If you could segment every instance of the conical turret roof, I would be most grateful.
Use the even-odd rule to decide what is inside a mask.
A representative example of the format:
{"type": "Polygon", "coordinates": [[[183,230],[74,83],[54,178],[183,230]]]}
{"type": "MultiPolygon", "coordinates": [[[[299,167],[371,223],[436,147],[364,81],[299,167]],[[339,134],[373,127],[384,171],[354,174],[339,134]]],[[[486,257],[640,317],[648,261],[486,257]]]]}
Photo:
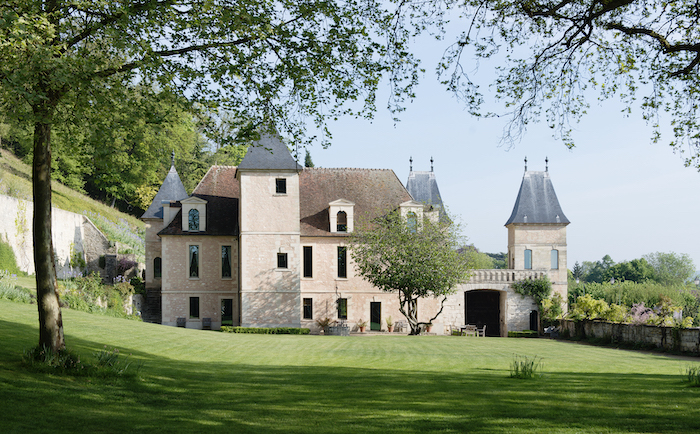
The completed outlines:
{"type": "Polygon", "coordinates": [[[149,218],[156,219],[163,219],[163,210],[162,205],[163,201],[178,201],[189,197],[173,164],[172,165],[156,196],[147,210],[141,217],[141,219],[145,219],[149,218]]]}
{"type": "Polygon", "coordinates": [[[523,178],[520,188],[512,213],[505,226],[516,223],[547,224],[569,224],[570,222],[563,213],[555,192],[548,172],[536,171],[526,171],[523,178]]]}

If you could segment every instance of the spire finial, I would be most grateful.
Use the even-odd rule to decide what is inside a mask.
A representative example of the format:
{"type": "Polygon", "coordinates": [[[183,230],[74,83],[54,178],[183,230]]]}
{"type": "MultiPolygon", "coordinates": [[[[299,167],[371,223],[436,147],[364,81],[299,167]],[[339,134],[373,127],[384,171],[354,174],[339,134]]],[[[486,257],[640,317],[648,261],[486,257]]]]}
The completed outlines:
{"type": "Polygon", "coordinates": [[[175,159],[175,155],[174,148],[171,153],[171,165],[174,166],[175,159]]]}
{"type": "Polygon", "coordinates": [[[544,171],[548,172],[548,157],[546,157],[545,160],[546,166],[546,170],[544,171]]]}
{"type": "Polygon", "coordinates": [[[525,166],[525,171],[527,171],[527,159],[526,155],[524,160],[525,166]]]}
{"type": "Polygon", "coordinates": [[[434,160],[432,156],[431,157],[430,161],[431,163],[431,172],[433,172],[433,166],[434,160]]]}
{"type": "Polygon", "coordinates": [[[412,171],[412,165],[413,161],[412,156],[410,156],[409,161],[410,165],[410,169],[408,170],[412,171]]]}

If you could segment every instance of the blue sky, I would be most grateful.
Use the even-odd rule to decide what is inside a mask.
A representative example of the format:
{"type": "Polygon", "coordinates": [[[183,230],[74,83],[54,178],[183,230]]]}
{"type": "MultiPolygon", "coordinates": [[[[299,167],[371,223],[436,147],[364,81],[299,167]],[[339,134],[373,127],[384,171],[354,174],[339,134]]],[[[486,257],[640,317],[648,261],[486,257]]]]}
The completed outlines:
{"type": "MultiPolygon", "coordinates": [[[[700,269],[700,232],[698,228],[700,175],[695,169],[684,167],[682,158],[667,145],[671,135],[664,135],[665,142],[650,144],[652,129],[642,120],[637,108],[628,116],[621,113],[623,106],[613,99],[600,104],[593,100],[588,114],[574,129],[575,148],[571,151],[552,137],[551,130],[542,124],[531,125],[521,141],[510,149],[499,146],[506,118],[478,119],[469,115],[455,97],[438,84],[433,68],[447,42],[442,41],[419,45],[427,71],[417,91],[417,97],[395,125],[390,114],[381,107],[373,121],[345,118],[330,125],[333,135],[332,146],[326,150],[316,147],[310,149],[316,167],[392,168],[405,185],[409,170],[409,157],[413,157],[413,170],[430,170],[430,157],[435,159],[434,168],[443,200],[452,213],[462,222],[464,235],[482,251],[504,253],[507,249],[507,229],[503,226],[511,213],[524,171],[523,158],[528,157],[528,170],[545,170],[545,157],[549,157],[549,172],[562,208],[571,223],[568,227],[568,268],[572,268],[575,261],[595,261],[608,254],[617,262],[634,259],[655,251],[688,253],[700,269]]],[[[488,82],[488,65],[481,64],[480,71],[484,83],[488,82]]],[[[387,100],[379,97],[378,106],[387,100]]]]}

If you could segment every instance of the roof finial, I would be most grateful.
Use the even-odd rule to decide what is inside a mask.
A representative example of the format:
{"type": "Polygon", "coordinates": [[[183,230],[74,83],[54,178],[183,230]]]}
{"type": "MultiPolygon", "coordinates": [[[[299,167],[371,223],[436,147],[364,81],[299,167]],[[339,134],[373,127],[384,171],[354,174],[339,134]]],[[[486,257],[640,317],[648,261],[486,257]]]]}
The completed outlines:
{"type": "Polygon", "coordinates": [[[546,157],[545,160],[546,166],[546,170],[544,171],[548,172],[548,157],[546,157]]]}
{"type": "Polygon", "coordinates": [[[525,172],[527,172],[527,159],[526,155],[524,160],[525,166],[525,172]]]}
{"type": "Polygon", "coordinates": [[[173,148],[171,155],[171,165],[174,166],[175,158],[175,153],[173,148]]]}
{"type": "Polygon", "coordinates": [[[412,166],[413,160],[411,155],[409,159],[410,165],[410,169],[409,169],[412,173],[412,166]]]}
{"type": "Polygon", "coordinates": [[[430,160],[431,164],[431,172],[433,172],[433,165],[434,161],[432,155],[430,160]]]}

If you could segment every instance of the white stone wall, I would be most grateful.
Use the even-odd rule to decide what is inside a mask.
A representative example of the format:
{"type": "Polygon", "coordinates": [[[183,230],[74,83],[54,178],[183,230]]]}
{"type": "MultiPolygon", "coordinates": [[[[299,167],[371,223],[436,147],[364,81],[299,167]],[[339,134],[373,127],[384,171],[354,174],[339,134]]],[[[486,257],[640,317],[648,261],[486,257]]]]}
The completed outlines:
{"type": "MultiPolygon", "coordinates": [[[[79,252],[83,253],[89,268],[94,268],[100,255],[105,254],[109,248],[109,241],[85,216],[56,208],[52,208],[52,240],[56,256],[57,270],[58,277],[69,277],[73,271],[70,266],[71,252],[79,252]]],[[[33,203],[0,194],[0,209],[2,213],[0,220],[0,234],[7,243],[13,248],[18,266],[21,270],[31,274],[35,273],[33,255],[33,231],[32,227],[33,211],[33,203]]]]}

